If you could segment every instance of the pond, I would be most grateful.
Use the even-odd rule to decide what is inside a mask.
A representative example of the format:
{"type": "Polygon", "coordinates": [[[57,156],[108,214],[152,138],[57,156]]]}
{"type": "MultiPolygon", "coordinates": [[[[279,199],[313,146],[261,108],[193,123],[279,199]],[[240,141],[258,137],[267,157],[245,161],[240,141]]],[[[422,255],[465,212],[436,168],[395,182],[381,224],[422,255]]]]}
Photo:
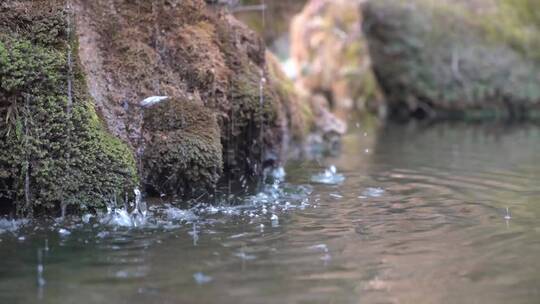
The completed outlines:
{"type": "Polygon", "coordinates": [[[412,124],[371,127],[353,123],[338,155],[307,161],[290,161],[285,169],[285,181],[268,186],[265,192],[245,199],[239,206],[217,206],[201,205],[191,211],[170,207],[150,207],[148,219],[137,227],[128,228],[106,216],[36,222],[0,221],[0,303],[366,303],[538,303],[540,290],[540,128],[528,125],[470,125],[442,123],[430,126],[412,124]]]}

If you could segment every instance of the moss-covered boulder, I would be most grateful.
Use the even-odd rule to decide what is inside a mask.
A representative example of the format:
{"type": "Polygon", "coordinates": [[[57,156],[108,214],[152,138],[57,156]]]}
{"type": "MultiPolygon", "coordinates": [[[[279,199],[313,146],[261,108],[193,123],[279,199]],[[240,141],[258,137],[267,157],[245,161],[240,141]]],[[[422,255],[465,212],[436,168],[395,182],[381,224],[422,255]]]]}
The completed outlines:
{"type": "Polygon", "coordinates": [[[161,193],[176,193],[186,197],[193,197],[215,187],[222,173],[222,153],[219,129],[216,117],[212,111],[204,106],[200,100],[196,101],[187,97],[167,100],[150,107],[145,111],[144,120],[144,136],[146,144],[142,159],[144,170],[144,179],[146,183],[161,193]]]}
{"type": "Polygon", "coordinates": [[[21,215],[42,212],[61,207],[77,209],[99,207],[107,200],[124,198],[138,183],[134,156],[126,144],[110,135],[95,111],[93,100],[87,92],[84,74],[79,63],[77,53],[77,40],[71,27],[69,14],[63,1],[1,1],[0,6],[0,203],[9,205],[21,215]]]}
{"type": "Polygon", "coordinates": [[[540,6],[537,1],[521,0],[428,1],[424,0],[405,1],[399,0],[374,0],[365,2],[362,8],[364,23],[363,29],[367,37],[377,79],[386,96],[387,104],[391,114],[400,117],[460,118],[467,119],[502,118],[537,118],[540,102],[540,65],[537,38],[540,32],[539,22],[535,22],[534,16],[540,6]]]}

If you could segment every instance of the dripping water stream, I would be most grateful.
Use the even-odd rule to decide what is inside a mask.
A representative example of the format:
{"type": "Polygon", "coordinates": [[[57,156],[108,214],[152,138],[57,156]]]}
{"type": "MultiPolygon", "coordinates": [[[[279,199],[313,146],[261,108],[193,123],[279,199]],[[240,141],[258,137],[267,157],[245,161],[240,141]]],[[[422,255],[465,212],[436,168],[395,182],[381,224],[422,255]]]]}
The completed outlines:
{"type": "MultiPolygon", "coordinates": [[[[259,90],[259,97],[260,125],[259,129],[260,135],[259,141],[260,147],[260,160],[259,158],[260,168],[259,172],[260,176],[258,190],[262,190],[263,185],[265,181],[264,167],[265,155],[265,117],[264,113],[265,101],[265,86],[266,84],[265,71],[263,67],[260,71],[259,90]]],[[[266,9],[264,4],[264,0],[262,0],[261,6],[262,24],[263,30],[262,28],[263,37],[266,30],[266,21],[265,23],[266,15],[266,9]]]]}
{"type": "MultiPolygon", "coordinates": [[[[66,159],[66,175],[69,179],[69,175],[71,166],[71,149],[72,145],[71,140],[71,126],[73,123],[72,119],[73,99],[73,56],[72,43],[73,39],[72,18],[72,9],[70,0],[66,0],[66,23],[67,57],[67,89],[66,87],[67,102],[66,109],[67,119],[70,123],[68,124],[67,137],[66,150],[67,148],[66,159]]],[[[61,217],[65,219],[67,204],[63,199],[60,204],[61,210],[61,217]]]]}

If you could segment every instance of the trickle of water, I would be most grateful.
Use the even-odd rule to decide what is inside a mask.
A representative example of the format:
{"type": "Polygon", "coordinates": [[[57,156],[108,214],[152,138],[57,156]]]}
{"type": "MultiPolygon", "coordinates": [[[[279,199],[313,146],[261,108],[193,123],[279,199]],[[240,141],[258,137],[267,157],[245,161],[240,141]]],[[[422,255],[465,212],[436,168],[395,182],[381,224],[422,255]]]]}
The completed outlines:
{"type": "Polygon", "coordinates": [[[197,246],[197,243],[199,239],[199,236],[196,223],[193,223],[193,228],[191,232],[189,233],[192,237],[193,241],[193,246],[197,246]]]}
{"type": "Polygon", "coordinates": [[[61,219],[65,219],[67,207],[67,203],[66,205],[65,202],[62,202],[61,205],[61,219]]]}
{"type": "Polygon", "coordinates": [[[504,217],[504,219],[508,221],[509,220],[512,218],[511,214],[508,207],[506,207],[506,213],[504,217]]]}
{"type": "Polygon", "coordinates": [[[264,76],[264,72],[261,68],[260,75],[259,89],[260,115],[260,136],[259,140],[261,147],[260,155],[260,159],[261,171],[263,166],[264,158],[264,105],[265,101],[264,92],[266,80],[264,76]]]}
{"type": "Polygon", "coordinates": [[[25,101],[25,110],[24,121],[25,137],[24,141],[25,149],[25,181],[24,188],[26,208],[30,208],[31,204],[31,199],[30,195],[31,191],[30,180],[30,165],[29,154],[28,143],[29,135],[28,114],[30,110],[29,107],[29,96],[26,96],[25,101]]]}
{"type": "Polygon", "coordinates": [[[38,259],[37,268],[37,284],[39,288],[42,288],[46,283],[46,282],[43,275],[44,270],[43,261],[43,255],[42,250],[40,247],[37,251],[37,261],[38,259]]]}
{"type": "Polygon", "coordinates": [[[66,1],[67,22],[67,26],[66,30],[68,43],[67,46],[67,63],[68,67],[67,88],[67,96],[68,100],[67,107],[67,112],[69,116],[71,113],[73,102],[72,92],[73,66],[71,41],[72,36],[71,15],[71,6],[70,1],[66,1]]]}

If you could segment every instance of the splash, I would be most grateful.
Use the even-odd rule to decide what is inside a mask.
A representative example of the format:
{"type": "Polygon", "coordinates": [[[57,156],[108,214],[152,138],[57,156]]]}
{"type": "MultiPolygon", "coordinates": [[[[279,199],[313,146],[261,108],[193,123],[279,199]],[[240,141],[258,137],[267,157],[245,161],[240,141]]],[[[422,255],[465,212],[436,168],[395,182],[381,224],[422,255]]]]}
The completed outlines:
{"type": "Polygon", "coordinates": [[[506,207],[506,213],[504,217],[504,219],[508,221],[508,220],[512,219],[512,217],[510,211],[508,207],[506,207]]]}
{"type": "Polygon", "coordinates": [[[201,272],[198,272],[194,274],[193,277],[195,281],[198,285],[201,285],[209,283],[213,281],[213,279],[211,276],[205,275],[205,274],[201,272]]]}
{"type": "Polygon", "coordinates": [[[345,178],[342,174],[338,173],[336,167],[332,165],[322,173],[317,174],[311,177],[311,181],[315,183],[325,184],[332,185],[336,185],[342,183],[345,179],[345,178]]]}
{"type": "MultiPolygon", "coordinates": [[[[135,197],[133,201],[125,204],[111,200],[106,203],[106,211],[94,214],[88,213],[84,214],[80,217],[72,216],[39,222],[40,229],[54,230],[61,239],[68,239],[81,228],[86,228],[98,229],[95,236],[99,239],[107,238],[117,230],[150,229],[176,230],[182,227],[189,227],[189,232],[196,246],[200,234],[204,232],[207,226],[219,221],[235,220],[242,219],[260,227],[261,232],[266,227],[279,227],[282,215],[290,212],[316,206],[310,201],[311,186],[305,185],[290,185],[285,182],[286,171],[282,168],[277,168],[272,171],[268,171],[268,178],[261,191],[254,195],[237,197],[232,200],[226,200],[216,203],[201,202],[188,208],[182,208],[175,206],[173,202],[148,205],[139,189],[133,189],[135,197]]],[[[15,237],[21,237],[20,242],[25,241],[26,237],[15,233],[30,221],[28,220],[9,220],[5,218],[0,218],[0,233],[13,232],[15,237]]]]}
{"type": "Polygon", "coordinates": [[[130,212],[127,210],[127,206],[118,207],[116,201],[112,201],[107,204],[107,214],[100,219],[101,224],[112,226],[127,227],[142,227],[146,225],[148,217],[148,212],[146,202],[143,201],[141,193],[139,189],[135,187],[134,191],[135,197],[135,205],[134,209],[130,212]]]}
{"type": "Polygon", "coordinates": [[[15,233],[17,232],[26,225],[30,223],[30,220],[26,219],[22,219],[16,220],[12,219],[0,218],[0,234],[7,233],[5,232],[15,233]]]}
{"type": "Polygon", "coordinates": [[[371,197],[375,198],[380,197],[385,193],[385,190],[379,187],[369,187],[362,192],[362,196],[365,197],[371,197]]]}

